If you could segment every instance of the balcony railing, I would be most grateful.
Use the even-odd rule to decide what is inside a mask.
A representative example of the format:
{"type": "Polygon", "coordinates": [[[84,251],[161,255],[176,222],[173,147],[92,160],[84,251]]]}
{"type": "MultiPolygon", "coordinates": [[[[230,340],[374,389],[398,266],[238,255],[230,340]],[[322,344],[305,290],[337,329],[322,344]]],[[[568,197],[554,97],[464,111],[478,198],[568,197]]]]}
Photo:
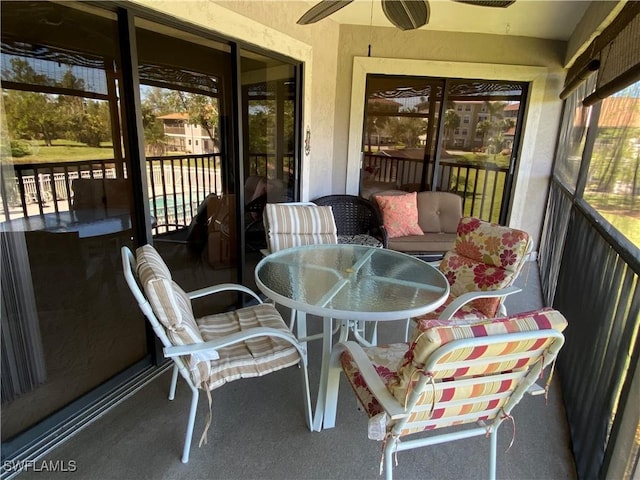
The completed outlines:
{"type": "MultiPolygon", "coordinates": [[[[156,220],[155,234],[182,228],[190,223],[202,202],[209,193],[222,194],[221,158],[220,154],[147,157],[146,162],[151,214],[156,220]]],[[[0,184],[3,220],[33,215],[71,210],[73,180],[80,178],[109,179],[126,177],[126,169],[112,159],[65,162],[21,164],[14,165],[15,179],[0,184]]],[[[498,221],[508,169],[491,164],[479,165],[466,164],[459,161],[444,161],[439,163],[437,189],[444,191],[451,191],[462,195],[465,214],[493,221],[498,221]]],[[[364,167],[370,167],[375,173],[372,180],[390,183],[390,187],[419,186],[422,176],[422,160],[374,155],[365,155],[364,167]]],[[[259,175],[274,177],[276,168],[293,175],[293,155],[286,155],[281,166],[274,166],[275,155],[257,154],[250,156],[247,175],[259,175]]]]}
{"type": "MultiPolygon", "coordinates": [[[[163,157],[150,157],[146,159],[147,181],[149,188],[151,214],[156,220],[155,234],[181,228],[190,223],[200,204],[209,193],[222,193],[221,170],[221,159],[219,154],[206,154],[163,157]]],[[[112,159],[48,163],[16,164],[13,169],[15,174],[14,179],[0,183],[3,221],[26,216],[72,210],[73,181],[79,178],[112,179],[126,177],[126,169],[112,159]]]]}
{"type": "MultiPolygon", "coordinates": [[[[447,191],[459,194],[463,199],[463,211],[465,215],[474,216],[488,221],[499,222],[503,198],[509,169],[490,162],[480,164],[470,163],[463,160],[452,160],[448,159],[439,161],[436,179],[436,189],[440,191],[447,191]]],[[[410,158],[371,154],[364,154],[363,168],[372,173],[371,181],[390,183],[390,188],[404,188],[408,190],[419,190],[423,172],[423,159],[410,158]]]]}

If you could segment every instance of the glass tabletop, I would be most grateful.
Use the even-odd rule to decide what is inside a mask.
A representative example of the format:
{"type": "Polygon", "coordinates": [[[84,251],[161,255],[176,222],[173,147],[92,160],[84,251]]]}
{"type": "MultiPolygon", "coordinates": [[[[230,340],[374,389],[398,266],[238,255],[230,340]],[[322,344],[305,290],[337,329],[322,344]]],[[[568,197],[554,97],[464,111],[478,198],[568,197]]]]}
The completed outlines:
{"type": "Polygon", "coordinates": [[[380,321],[404,319],[432,311],[444,302],[449,292],[448,282],[439,270],[417,258],[391,250],[355,245],[310,245],[283,250],[269,255],[260,261],[255,270],[256,282],[261,291],[277,303],[312,314],[339,319],[380,321]]]}

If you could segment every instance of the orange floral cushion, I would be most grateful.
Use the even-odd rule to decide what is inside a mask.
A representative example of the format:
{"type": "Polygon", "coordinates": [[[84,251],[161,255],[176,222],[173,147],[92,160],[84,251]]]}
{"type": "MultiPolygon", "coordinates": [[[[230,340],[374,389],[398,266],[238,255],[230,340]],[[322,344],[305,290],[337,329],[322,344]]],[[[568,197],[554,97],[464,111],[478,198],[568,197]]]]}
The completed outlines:
{"type": "Polygon", "coordinates": [[[388,234],[389,238],[393,238],[411,235],[423,235],[424,233],[418,223],[417,193],[413,192],[405,195],[391,195],[387,196],[379,195],[375,197],[382,213],[383,220],[383,224],[388,234]]]}
{"type": "MultiPolygon", "coordinates": [[[[530,242],[530,237],[526,232],[483,221],[470,217],[464,217],[459,221],[454,249],[446,253],[439,267],[448,280],[451,288],[450,292],[452,297],[457,297],[466,292],[473,291],[490,291],[504,288],[512,284],[526,261],[530,242]]],[[[500,301],[498,297],[473,300],[472,306],[488,317],[495,317],[500,301]]]]}

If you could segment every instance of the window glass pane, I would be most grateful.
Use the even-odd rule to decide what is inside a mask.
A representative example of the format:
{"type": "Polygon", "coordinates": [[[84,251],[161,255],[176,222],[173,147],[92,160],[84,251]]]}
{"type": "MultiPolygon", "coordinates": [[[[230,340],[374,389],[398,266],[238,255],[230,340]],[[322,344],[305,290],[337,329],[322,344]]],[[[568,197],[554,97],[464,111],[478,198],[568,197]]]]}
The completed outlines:
{"type": "MultiPolygon", "coordinates": [[[[228,147],[230,130],[223,125],[222,118],[227,118],[229,126],[234,122],[229,111],[231,88],[231,61],[228,45],[143,19],[136,18],[136,38],[138,50],[138,67],[145,146],[145,167],[147,179],[147,194],[151,215],[155,218],[153,244],[171,269],[173,278],[181,287],[188,291],[223,282],[237,282],[238,274],[235,263],[237,256],[237,237],[236,194],[234,190],[235,163],[228,147]]],[[[225,309],[237,301],[235,294],[230,292],[193,303],[196,311],[208,314],[225,309]]]]}
{"type": "Polygon", "coordinates": [[[437,123],[430,120],[436,116],[439,109],[442,92],[442,81],[417,77],[389,76],[370,76],[367,80],[367,103],[365,115],[364,148],[365,159],[363,172],[364,192],[371,188],[394,188],[400,185],[408,189],[419,189],[423,173],[423,165],[426,157],[432,156],[435,149],[432,139],[436,133],[437,123]]]}
{"type": "Polygon", "coordinates": [[[640,247],[640,87],[640,81],[602,101],[598,122],[596,138],[583,198],[614,226],[636,245],[640,247]]]}
{"type": "Polygon", "coordinates": [[[125,370],[144,366],[148,352],[144,321],[129,290],[124,287],[119,249],[133,244],[130,165],[121,130],[122,87],[116,15],[101,8],[69,2],[2,2],[0,55],[2,87],[3,166],[0,194],[0,241],[2,245],[2,439],[3,443],[65,407],[61,417],[78,412],[74,401],[125,370]],[[5,319],[12,328],[5,329],[5,319]]]}
{"type": "Polygon", "coordinates": [[[580,86],[566,99],[565,112],[561,129],[555,169],[555,174],[558,178],[570,191],[575,193],[576,184],[584,149],[588,125],[591,113],[591,107],[584,107],[582,103],[583,99],[592,92],[595,85],[596,75],[592,75],[589,79],[580,86]]]}

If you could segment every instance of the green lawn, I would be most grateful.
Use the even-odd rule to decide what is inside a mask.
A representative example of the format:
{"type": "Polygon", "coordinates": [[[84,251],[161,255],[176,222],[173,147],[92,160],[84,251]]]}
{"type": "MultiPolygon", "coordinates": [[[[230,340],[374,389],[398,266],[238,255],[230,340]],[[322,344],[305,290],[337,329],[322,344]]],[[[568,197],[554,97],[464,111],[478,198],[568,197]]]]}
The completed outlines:
{"type": "Polygon", "coordinates": [[[640,247],[640,205],[633,205],[631,202],[632,198],[628,195],[619,195],[604,193],[585,193],[584,199],[618,230],[622,233],[635,245],[640,247]]]}
{"type": "Polygon", "coordinates": [[[111,143],[104,143],[99,147],[89,147],[81,143],[62,139],[52,141],[52,147],[45,146],[43,141],[29,141],[24,143],[29,145],[32,153],[21,157],[13,158],[13,163],[18,164],[57,162],[85,160],[108,159],[114,159],[114,153],[111,143]]]}

